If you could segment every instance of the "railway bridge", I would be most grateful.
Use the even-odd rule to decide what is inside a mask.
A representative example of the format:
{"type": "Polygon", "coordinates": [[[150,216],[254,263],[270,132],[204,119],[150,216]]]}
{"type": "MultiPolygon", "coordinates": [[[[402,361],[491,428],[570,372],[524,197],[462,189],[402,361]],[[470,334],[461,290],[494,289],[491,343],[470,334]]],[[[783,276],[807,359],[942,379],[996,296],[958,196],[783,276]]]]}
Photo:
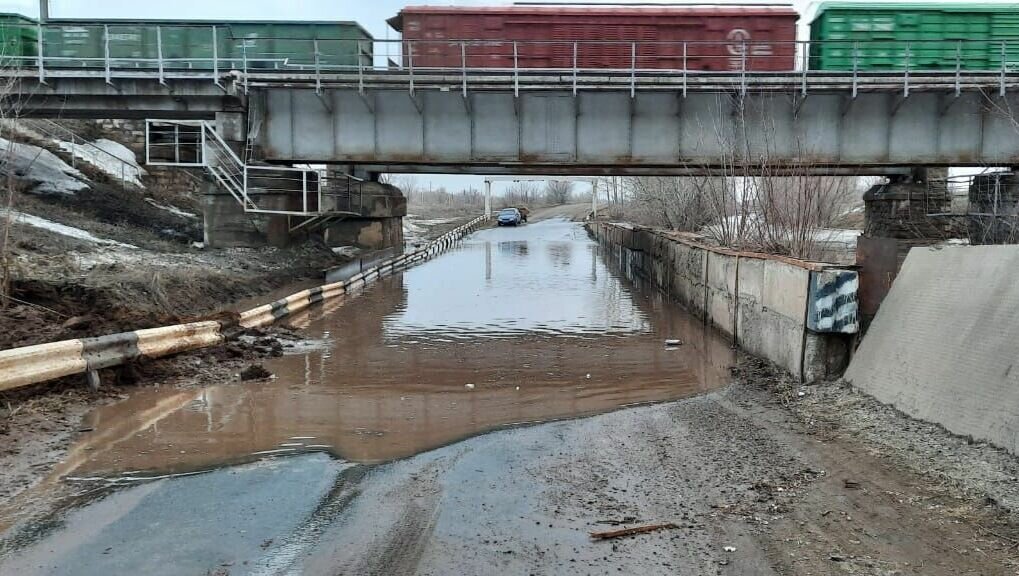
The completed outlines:
{"type": "MultiPolygon", "coordinates": [[[[905,70],[880,72],[810,70],[805,56],[796,70],[759,72],[744,66],[724,72],[640,68],[635,56],[630,69],[588,69],[577,67],[550,69],[476,67],[464,42],[461,68],[415,68],[412,61],[405,64],[334,66],[255,67],[233,67],[215,60],[200,70],[172,68],[163,63],[120,58],[77,68],[48,67],[45,60],[4,71],[10,87],[8,98],[23,116],[150,119],[150,151],[164,147],[150,162],[208,167],[240,216],[253,212],[285,223],[275,226],[284,233],[330,226],[346,218],[400,217],[400,203],[383,202],[397,211],[369,214],[351,209],[353,184],[344,181],[339,200],[323,196],[319,184],[330,180],[296,165],[321,164],[333,166],[333,174],[353,174],[369,181],[382,172],[580,175],[643,175],[738,174],[762,171],[771,174],[894,174],[927,167],[964,166],[1011,166],[1019,164],[1019,74],[1003,60],[1000,70],[965,71],[960,60],[954,70],[905,70]],[[266,174],[266,166],[278,166],[281,173],[266,174]],[[288,183],[275,190],[266,181],[288,183]]],[[[373,195],[393,197],[393,191],[374,189],[373,195]]],[[[804,42],[795,53],[808,55],[811,47],[804,42]]]]}

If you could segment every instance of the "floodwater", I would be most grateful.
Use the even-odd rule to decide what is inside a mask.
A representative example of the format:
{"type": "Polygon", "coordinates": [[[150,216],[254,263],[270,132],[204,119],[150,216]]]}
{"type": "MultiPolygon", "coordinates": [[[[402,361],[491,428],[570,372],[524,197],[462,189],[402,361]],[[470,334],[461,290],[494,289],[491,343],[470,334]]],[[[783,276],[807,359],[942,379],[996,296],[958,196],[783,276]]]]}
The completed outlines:
{"type": "Polygon", "coordinates": [[[665,401],[700,394],[726,384],[733,354],[728,342],[659,294],[634,284],[613,267],[579,224],[554,219],[521,227],[483,230],[440,257],[292,319],[312,339],[322,342],[263,363],[276,377],[269,381],[217,383],[197,390],[142,389],[121,403],[97,409],[83,426],[94,429],[83,436],[56,473],[64,477],[147,477],[209,469],[275,454],[326,451],[345,461],[371,463],[405,457],[501,427],[589,415],[636,404],[665,401]],[[665,347],[665,339],[682,339],[679,347],[665,347]]]}
{"type": "MultiPolygon", "coordinates": [[[[725,385],[734,355],[728,343],[673,303],[627,279],[578,224],[553,219],[517,228],[483,230],[435,259],[290,319],[311,341],[263,364],[276,378],[262,381],[210,382],[198,389],[143,388],[119,403],[97,409],[83,423],[87,431],[45,481],[0,510],[0,557],[0,573],[70,575],[220,573],[245,574],[301,573],[294,567],[320,546],[350,541],[349,537],[320,541],[321,535],[343,523],[348,503],[371,486],[365,464],[404,458],[499,428],[592,415],[628,406],[694,396],[725,385]],[[72,489],[66,499],[51,488],[60,482],[72,489]],[[666,347],[665,339],[682,339],[682,346],[666,347]]],[[[515,473],[499,458],[490,461],[492,474],[515,473]]],[[[387,513],[383,501],[372,499],[373,515],[387,513]]],[[[378,517],[353,529],[378,528],[378,517]]],[[[376,489],[402,491],[383,482],[376,489]]]]}

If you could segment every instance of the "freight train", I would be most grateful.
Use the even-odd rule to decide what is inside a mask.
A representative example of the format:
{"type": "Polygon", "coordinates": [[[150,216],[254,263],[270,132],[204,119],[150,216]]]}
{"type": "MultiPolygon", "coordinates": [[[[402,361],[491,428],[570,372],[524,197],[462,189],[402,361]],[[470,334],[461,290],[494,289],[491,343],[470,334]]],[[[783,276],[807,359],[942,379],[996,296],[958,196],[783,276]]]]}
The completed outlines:
{"type": "MultiPolygon", "coordinates": [[[[1019,68],[1019,4],[822,2],[810,27],[810,51],[796,50],[796,27],[799,14],[786,5],[590,5],[586,6],[526,4],[494,7],[407,6],[388,23],[402,34],[401,61],[390,66],[412,68],[629,69],[791,71],[807,66],[811,70],[994,70],[1019,68]]],[[[47,67],[123,66],[209,69],[215,63],[221,68],[366,68],[374,65],[373,38],[355,22],[211,22],[52,20],[43,27],[22,15],[0,15],[0,63],[30,66],[42,49],[47,67]]]]}
{"type": "Polygon", "coordinates": [[[174,69],[212,69],[214,56],[220,68],[308,68],[316,65],[316,54],[320,66],[371,66],[373,61],[373,38],[358,23],[330,21],[247,21],[85,20],[74,19],[52,20],[42,27],[32,20],[20,15],[4,14],[0,16],[0,40],[4,48],[0,58],[31,67],[42,46],[46,68],[100,67],[105,65],[107,47],[112,65],[119,67],[131,66],[155,68],[161,59],[164,67],[174,69]]]}

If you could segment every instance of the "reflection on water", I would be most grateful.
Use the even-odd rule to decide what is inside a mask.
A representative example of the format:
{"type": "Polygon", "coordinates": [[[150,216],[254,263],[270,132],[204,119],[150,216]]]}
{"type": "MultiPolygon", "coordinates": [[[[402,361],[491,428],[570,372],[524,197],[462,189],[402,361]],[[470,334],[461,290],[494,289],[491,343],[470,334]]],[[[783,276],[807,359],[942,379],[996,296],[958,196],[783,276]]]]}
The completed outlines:
{"type": "Polygon", "coordinates": [[[672,399],[698,394],[725,384],[733,355],[727,343],[677,306],[648,291],[636,288],[608,269],[597,247],[577,224],[553,220],[512,229],[491,229],[475,234],[458,249],[397,276],[390,277],[340,305],[331,303],[302,317],[309,337],[330,339],[330,348],[274,359],[265,366],[278,377],[273,381],[219,384],[192,391],[143,389],[122,403],[96,410],[85,425],[95,429],[81,439],[58,473],[80,476],[145,470],[162,473],[192,470],[250,458],[252,454],[326,450],[351,461],[372,462],[403,457],[502,426],[598,413],[626,405],[672,399]],[[686,345],[667,350],[664,339],[681,338],[686,345]]]}

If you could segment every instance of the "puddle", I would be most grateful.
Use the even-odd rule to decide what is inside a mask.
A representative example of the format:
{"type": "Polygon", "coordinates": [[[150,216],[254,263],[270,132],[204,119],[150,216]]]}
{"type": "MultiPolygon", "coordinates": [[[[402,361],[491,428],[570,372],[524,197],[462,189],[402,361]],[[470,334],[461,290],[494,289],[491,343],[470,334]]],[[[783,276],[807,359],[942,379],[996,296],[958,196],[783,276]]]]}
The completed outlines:
{"type": "Polygon", "coordinates": [[[314,309],[303,322],[308,337],[332,344],[324,349],[315,347],[264,363],[277,378],[260,382],[215,384],[199,390],[141,389],[119,404],[97,409],[83,426],[95,429],[81,438],[57,473],[82,478],[126,473],[173,474],[249,460],[254,456],[325,450],[350,462],[375,462],[404,457],[500,427],[594,414],[636,404],[664,401],[699,394],[726,384],[733,357],[729,344],[679,307],[654,292],[633,285],[610,266],[579,224],[556,220],[476,233],[457,249],[402,274],[388,278],[342,304],[314,309]],[[685,344],[669,349],[663,341],[678,338],[685,344]]]}

